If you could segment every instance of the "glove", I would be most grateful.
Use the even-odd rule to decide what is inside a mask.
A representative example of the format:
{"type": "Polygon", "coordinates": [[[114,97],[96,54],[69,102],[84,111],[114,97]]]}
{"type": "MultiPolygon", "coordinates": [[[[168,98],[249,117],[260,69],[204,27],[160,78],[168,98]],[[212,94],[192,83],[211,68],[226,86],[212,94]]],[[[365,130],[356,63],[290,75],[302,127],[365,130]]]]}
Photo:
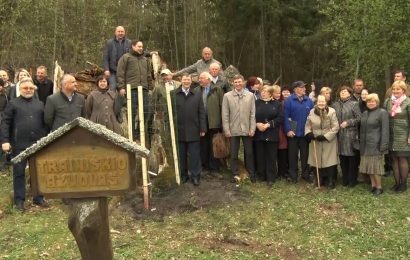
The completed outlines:
{"type": "Polygon", "coordinates": [[[327,139],[323,136],[325,135],[320,135],[316,137],[316,140],[320,142],[327,141],[327,139]]]}
{"type": "Polygon", "coordinates": [[[314,140],[315,138],[312,132],[309,133],[304,136],[309,140],[314,140]]]}

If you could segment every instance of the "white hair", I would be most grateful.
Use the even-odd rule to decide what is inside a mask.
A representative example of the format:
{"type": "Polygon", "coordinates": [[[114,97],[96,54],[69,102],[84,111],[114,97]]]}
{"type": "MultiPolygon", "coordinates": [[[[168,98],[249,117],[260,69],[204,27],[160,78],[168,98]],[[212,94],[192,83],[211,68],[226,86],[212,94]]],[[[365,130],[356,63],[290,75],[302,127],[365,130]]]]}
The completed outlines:
{"type": "Polygon", "coordinates": [[[213,77],[212,77],[210,73],[205,71],[206,72],[203,72],[199,75],[205,75],[206,76],[208,80],[212,80],[213,77]]]}

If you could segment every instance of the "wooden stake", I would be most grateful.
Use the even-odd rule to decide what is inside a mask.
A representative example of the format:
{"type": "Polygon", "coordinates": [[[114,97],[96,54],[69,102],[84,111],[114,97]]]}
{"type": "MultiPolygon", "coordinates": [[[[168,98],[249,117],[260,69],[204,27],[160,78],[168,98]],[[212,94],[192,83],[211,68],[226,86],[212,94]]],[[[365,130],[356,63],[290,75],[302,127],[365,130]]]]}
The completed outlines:
{"type": "Polygon", "coordinates": [[[133,137],[132,120],[133,120],[132,115],[132,111],[131,94],[131,85],[127,83],[126,88],[127,108],[127,112],[128,128],[128,137],[130,141],[133,141],[133,137]]]}
{"type": "Polygon", "coordinates": [[[313,144],[314,152],[314,156],[316,167],[315,166],[316,170],[316,174],[318,186],[319,190],[320,188],[320,180],[319,173],[318,162],[317,157],[316,142],[315,140],[312,140],[313,144]]]}
{"type": "MultiPolygon", "coordinates": [[[[138,86],[138,109],[139,113],[140,135],[140,145],[145,148],[146,147],[145,142],[145,126],[144,117],[143,96],[143,88],[142,86],[138,86]]],[[[146,158],[142,158],[142,169],[143,183],[144,203],[144,207],[145,209],[149,209],[149,200],[148,179],[148,174],[147,163],[146,158]]]]}
{"type": "Polygon", "coordinates": [[[176,181],[177,184],[180,185],[180,177],[178,159],[177,149],[176,145],[174,124],[173,115],[172,103],[170,93],[170,86],[168,82],[165,84],[166,90],[167,105],[168,111],[169,121],[170,125],[171,137],[173,153],[174,164],[176,181]]]}

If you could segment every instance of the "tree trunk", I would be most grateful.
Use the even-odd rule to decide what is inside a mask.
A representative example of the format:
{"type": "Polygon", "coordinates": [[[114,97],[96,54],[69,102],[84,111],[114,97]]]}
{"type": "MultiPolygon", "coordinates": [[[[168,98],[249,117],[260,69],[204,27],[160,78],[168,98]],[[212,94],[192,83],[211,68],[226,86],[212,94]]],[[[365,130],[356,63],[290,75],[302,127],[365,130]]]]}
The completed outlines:
{"type": "Polygon", "coordinates": [[[186,5],[186,1],[184,0],[183,3],[184,22],[184,67],[187,67],[187,16],[186,5]]]}
{"type": "Polygon", "coordinates": [[[176,17],[176,5],[177,0],[174,0],[173,3],[173,18],[174,36],[175,53],[176,61],[176,66],[179,70],[179,56],[177,38],[177,34],[176,17]]]}

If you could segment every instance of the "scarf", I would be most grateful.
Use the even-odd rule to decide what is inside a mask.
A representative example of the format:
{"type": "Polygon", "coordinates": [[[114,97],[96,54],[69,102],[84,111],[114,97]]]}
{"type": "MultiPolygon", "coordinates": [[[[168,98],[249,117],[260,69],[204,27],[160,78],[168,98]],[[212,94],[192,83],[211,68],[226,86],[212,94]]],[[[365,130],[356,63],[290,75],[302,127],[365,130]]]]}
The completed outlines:
{"type": "Polygon", "coordinates": [[[406,99],[406,95],[402,95],[402,96],[398,98],[392,95],[391,100],[392,103],[391,114],[392,117],[395,117],[396,114],[402,112],[401,106],[402,102],[406,99]]]}

